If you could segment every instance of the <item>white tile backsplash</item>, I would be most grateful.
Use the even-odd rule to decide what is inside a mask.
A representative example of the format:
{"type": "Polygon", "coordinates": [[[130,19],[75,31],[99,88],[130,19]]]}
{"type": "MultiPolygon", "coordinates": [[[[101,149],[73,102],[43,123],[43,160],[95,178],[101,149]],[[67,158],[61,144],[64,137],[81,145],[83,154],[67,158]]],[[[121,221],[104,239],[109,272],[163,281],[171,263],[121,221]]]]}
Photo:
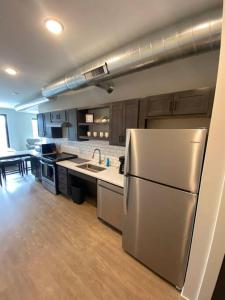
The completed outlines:
{"type": "MultiPolygon", "coordinates": [[[[77,141],[68,141],[67,137],[62,139],[43,139],[44,142],[55,142],[60,152],[65,152],[69,153],[76,154],[81,157],[87,158],[88,159],[92,158],[92,155],[95,148],[99,148],[101,150],[102,158],[103,159],[109,158],[110,160],[110,164],[113,166],[119,166],[119,157],[124,155],[125,153],[125,147],[116,146],[112,146],[108,144],[110,143],[106,141],[81,141],[83,142],[77,141]]],[[[95,159],[97,162],[98,160],[98,155],[96,152],[95,159]]]]}

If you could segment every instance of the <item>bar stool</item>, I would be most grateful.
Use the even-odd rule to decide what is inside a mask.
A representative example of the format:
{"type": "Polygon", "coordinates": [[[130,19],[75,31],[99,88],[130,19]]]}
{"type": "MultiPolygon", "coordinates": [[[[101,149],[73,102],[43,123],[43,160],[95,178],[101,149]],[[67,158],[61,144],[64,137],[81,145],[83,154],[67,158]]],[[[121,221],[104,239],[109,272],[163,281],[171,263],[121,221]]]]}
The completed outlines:
{"type": "Polygon", "coordinates": [[[14,174],[18,173],[23,176],[24,175],[23,170],[23,164],[22,160],[17,158],[18,159],[11,159],[1,160],[1,165],[2,175],[4,179],[5,181],[6,179],[6,175],[14,174]]]}
{"type": "Polygon", "coordinates": [[[31,164],[32,156],[25,156],[27,157],[23,157],[21,158],[23,166],[23,171],[24,175],[26,173],[27,176],[30,169],[31,171],[31,166],[28,166],[28,162],[30,162],[31,164]]]}

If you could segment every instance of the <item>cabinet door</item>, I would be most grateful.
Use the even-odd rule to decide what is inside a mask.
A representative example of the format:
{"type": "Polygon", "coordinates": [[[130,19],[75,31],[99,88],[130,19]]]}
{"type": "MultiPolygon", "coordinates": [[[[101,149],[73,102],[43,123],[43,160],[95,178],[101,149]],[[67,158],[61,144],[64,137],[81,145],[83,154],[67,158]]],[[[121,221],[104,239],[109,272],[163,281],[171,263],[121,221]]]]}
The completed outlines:
{"type": "Polygon", "coordinates": [[[110,144],[112,145],[125,146],[126,136],[126,129],[133,128],[138,128],[138,124],[139,104],[139,100],[129,100],[117,103],[112,103],[110,109],[110,144]]]}
{"type": "Polygon", "coordinates": [[[52,131],[50,126],[49,125],[51,122],[51,113],[46,113],[44,114],[45,118],[45,137],[50,138],[52,138],[52,131]]]}
{"type": "Polygon", "coordinates": [[[37,117],[38,129],[38,133],[39,137],[44,137],[45,135],[45,118],[44,114],[38,114],[37,117]]]}
{"type": "Polygon", "coordinates": [[[144,129],[145,127],[146,129],[146,124],[145,126],[147,116],[148,106],[148,100],[146,99],[142,99],[144,100],[140,100],[139,105],[139,115],[138,128],[144,129]]]}
{"type": "Polygon", "coordinates": [[[32,157],[31,162],[31,171],[32,175],[34,175],[37,180],[41,181],[42,177],[41,172],[41,164],[39,158],[36,157],[32,157]]]}
{"type": "Polygon", "coordinates": [[[110,144],[113,145],[124,145],[125,138],[124,135],[123,116],[123,103],[119,102],[121,103],[112,103],[110,107],[110,144]]]}
{"type": "Polygon", "coordinates": [[[125,101],[123,105],[123,134],[121,143],[125,146],[126,134],[126,130],[129,129],[133,129],[138,128],[138,123],[139,105],[139,100],[132,100],[128,101],[125,101]]]}
{"type": "Polygon", "coordinates": [[[69,124],[70,124],[68,128],[68,139],[72,141],[78,140],[77,139],[77,111],[76,109],[72,109],[67,112],[68,120],[69,124]]]}
{"type": "Polygon", "coordinates": [[[167,95],[152,96],[145,100],[149,101],[148,102],[147,106],[146,117],[163,116],[171,115],[172,113],[173,100],[174,98],[173,94],[165,94],[167,95]]]}
{"type": "Polygon", "coordinates": [[[63,194],[66,195],[68,195],[68,172],[67,168],[65,168],[61,166],[57,166],[57,170],[58,186],[58,191],[63,194]]]}
{"type": "Polygon", "coordinates": [[[55,123],[60,122],[65,122],[66,120],[66,111],[54,111],[56,112],[51,112],[51,122],[55,123]]]}
{"type": "Polygon", "coordinates": [[[211,104],[210,89],[197,89],[199,90],[195,90],[183,92],[179,92],[175,94],[174,99],[174,103],[173,114],[176,115],[193,115],[197,114],[202,115],[206,115],[210,114],[211,104]]]}

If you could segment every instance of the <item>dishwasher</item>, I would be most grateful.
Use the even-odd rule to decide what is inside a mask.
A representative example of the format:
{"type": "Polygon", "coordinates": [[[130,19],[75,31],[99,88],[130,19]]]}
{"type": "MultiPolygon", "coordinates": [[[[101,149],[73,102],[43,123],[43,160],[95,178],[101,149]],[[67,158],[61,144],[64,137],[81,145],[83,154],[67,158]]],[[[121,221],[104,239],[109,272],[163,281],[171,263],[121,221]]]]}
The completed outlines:
{"type": "Polygon", "coordinates": [[[97,217],[122,232],[123,224],[123,188],[106,182],[101,180],[98,180],[97,199],[97,217]]]}

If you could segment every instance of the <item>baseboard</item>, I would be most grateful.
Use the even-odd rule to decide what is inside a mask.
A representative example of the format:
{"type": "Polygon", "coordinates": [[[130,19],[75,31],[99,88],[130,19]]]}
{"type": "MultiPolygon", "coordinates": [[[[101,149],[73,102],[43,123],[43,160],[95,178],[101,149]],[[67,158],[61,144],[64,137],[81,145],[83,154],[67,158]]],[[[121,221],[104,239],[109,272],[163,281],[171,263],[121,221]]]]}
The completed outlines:
{"type": "Polygon", "coordinates": [[[182,299],[186,300],[190,300],[190,299],[181,294],[182,299]]]}

